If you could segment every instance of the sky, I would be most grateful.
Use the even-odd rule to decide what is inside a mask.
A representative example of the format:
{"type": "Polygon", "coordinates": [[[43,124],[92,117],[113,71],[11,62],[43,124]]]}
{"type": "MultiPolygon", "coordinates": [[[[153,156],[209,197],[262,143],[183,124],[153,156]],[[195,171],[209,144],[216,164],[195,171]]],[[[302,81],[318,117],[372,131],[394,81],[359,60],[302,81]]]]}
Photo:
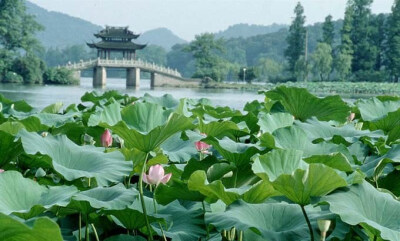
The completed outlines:
{"type": "MultiPolygon", "coordinates": [[[[129,26],[134,32],[141,33],[155,28],[166,27],[185,40],[192,40],[196,34],[207,32],[217,32],[223,30],[232,25],[240,23],[267,25],[275,23],[290,24],[293,16],[293,10],[298,0],[29,0],[32,2],[48,10],[60,12],[87,20],[95,24],[103,26],[107,25],[116,26],[129,26]]],[[[347,0],[300,0],[305,9],[307,20],[306,24],[312,24],[316,22],[322,22],[327,15],[331,14],[335,20],[343,17],[347,0]]],[[[389,13],[394,0],[374,0],[372,7],[372,13],[389,13]]]]}

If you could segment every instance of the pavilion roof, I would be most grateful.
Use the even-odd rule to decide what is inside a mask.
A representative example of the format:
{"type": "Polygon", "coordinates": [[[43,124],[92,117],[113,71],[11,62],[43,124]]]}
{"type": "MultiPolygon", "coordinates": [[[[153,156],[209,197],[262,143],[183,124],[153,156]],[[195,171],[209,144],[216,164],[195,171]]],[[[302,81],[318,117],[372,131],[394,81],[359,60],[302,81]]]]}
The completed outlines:
{"type": "Polygon", "coordinates": [[[95,37],[102,38],[117,38],[134,39],[138,38],[140,35],[141,34],[136,34],[129,30],[128,27],[115,27],[105,26],[107,27],[99,32],[100,33],[94,34],[95,37]]]}
{"type": "Polygon", "coordinates": [[[105,49],[112,50],[135,50],[142,49],[147,46],[145,45],[147,44],[141,45],[143,44],[138,44],[131,42],[115,42],[101,41],[97,43],[87,43],[87,45],[91,48],[105,49]]]}

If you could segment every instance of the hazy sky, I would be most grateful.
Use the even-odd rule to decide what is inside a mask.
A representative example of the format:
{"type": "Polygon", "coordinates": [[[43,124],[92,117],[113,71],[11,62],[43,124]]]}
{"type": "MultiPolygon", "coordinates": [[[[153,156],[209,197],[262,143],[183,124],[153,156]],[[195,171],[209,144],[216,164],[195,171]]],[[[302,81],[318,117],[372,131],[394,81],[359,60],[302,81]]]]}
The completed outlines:
{"type": "MultiPolygon", "coordinates": [[[[160,27],[166,27],[182,38],[189,40],[193,39],[195,34],[206,32],[216,32],[224,29],[233,24],[242,23],[266,25],[274,23],[290,24],[293,14],[293,9],[299,0],[29,0],[34,3],[49,10],[61,12],[84,19],[99,25],[130,26],[134,32],[141,32],[160,27]]],[[[307,18],[307,24],[322,22],[328,14],[333,15],[334,19],[343,18],[345,5],[348,0],[300,0],[304,7],[307,18]]],[[[374,0],[372,7],[374,13],[389,13],[394,0],[374,0]]]]}

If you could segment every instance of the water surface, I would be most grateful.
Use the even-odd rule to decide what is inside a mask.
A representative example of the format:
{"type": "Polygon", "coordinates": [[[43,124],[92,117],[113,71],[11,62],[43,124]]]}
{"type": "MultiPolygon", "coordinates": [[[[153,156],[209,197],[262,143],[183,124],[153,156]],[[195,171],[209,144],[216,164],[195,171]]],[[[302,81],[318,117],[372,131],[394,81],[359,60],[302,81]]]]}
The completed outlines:
{"type": "Polygon", "coordinates": [[[80,98],[85,92],[89,92],[95,90],[101,92],[109,90],[117,90],[123,93],[138,97],[142,96],[146,93],[156,96],[161,96],[165,94],[170,94],[175,98],[193,98],[197,99],[202,98],[207,98],[211,100],[214,105],[227,106],[238,109],[242,109],[246,102],[256,100],[262,100],[263,96],[254,91],[227,89],[200,89],[178,88],[150,88],[150,80],[146,79],[141,79],[141,85],[139,89],[133,88],[126,88],[125,83],[125,79],[107,79],[107,86],[104,88],[92,88],[92,78],[82,78],[79,86],[40,85],[6,84],[0,84],[0,93],[7,98],[14,100],[25,100],[31,105],[38,108],[42,108],[55,102],[62,102],[66,105],[73,103],[80,103],[80,98]]]}

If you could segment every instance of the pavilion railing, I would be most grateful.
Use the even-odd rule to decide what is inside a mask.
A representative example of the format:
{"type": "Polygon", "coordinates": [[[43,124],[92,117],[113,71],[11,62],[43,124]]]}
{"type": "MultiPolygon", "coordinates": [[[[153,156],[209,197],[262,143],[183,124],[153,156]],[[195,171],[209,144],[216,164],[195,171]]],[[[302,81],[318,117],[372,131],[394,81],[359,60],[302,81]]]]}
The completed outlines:
{"type": "Polygon", "coordinates": [[[140,59],[136,60],[130,59],[132,60],[126,59],[103,59],[97,58],[97,59],[85,61],[81,61],[76,63],[69,63],[64,67],[73,70],[81,70],[93,67],[100,66],[106,67],[125,68],[139,68],[147,71],[160,73],[178,77],[182,77],[180,73],[175,69],[171,69],[171,68],[158,65],[140,59]]]}

